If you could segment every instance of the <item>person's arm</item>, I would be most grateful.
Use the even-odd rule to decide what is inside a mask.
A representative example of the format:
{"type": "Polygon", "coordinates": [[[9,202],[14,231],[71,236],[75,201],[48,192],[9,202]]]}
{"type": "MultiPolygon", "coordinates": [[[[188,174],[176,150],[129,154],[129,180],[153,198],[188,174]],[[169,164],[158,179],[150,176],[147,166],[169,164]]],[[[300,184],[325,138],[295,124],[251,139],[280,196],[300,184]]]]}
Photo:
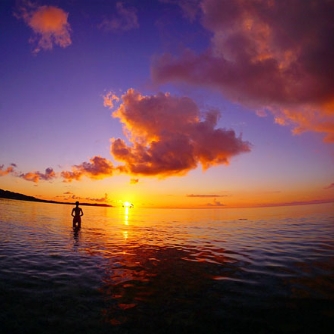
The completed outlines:
{"type": "Polygon", "coordinates": [[[80,209],[80,216],[81,216],[85,215],[83,213],[83,211],[84,210],[80,209]]]}
{"type": "Polygon", "coordinates": [[[73,207],[71,214],[74,218],[74,213],[75,209],[73,207]]]}

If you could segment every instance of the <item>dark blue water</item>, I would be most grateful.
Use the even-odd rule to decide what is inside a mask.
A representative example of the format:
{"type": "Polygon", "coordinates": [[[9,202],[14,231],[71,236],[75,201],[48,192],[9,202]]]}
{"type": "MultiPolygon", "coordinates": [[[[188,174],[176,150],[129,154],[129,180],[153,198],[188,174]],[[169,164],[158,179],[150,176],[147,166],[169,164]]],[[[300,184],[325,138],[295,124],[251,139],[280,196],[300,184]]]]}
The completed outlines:
{"type": "Polygon", "coordinates": [[[73,231],[71,224],[71,206],[0,199],[0,331],[4,333],[139,333],[331,333],[334,323],[334,204],[259,209],[173,210],[83,207],[84,214],[81,231],[73,231]]]}

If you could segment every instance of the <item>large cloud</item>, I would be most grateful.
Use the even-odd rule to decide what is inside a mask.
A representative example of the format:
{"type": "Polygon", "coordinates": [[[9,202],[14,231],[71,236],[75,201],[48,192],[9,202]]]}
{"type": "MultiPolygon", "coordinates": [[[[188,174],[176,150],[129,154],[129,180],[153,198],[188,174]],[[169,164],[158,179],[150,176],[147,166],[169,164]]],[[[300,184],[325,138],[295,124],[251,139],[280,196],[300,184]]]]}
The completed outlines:
{"type": "Polygon", "coordinates": [[[330,0],[233,0],[203,0],[201,4],[203,24],[212,33],[211,46],[204,54],[196,54],[188,49],[179,58],[168,54],[157,58],[152,68],[153,77],[157,82],[182,81],[197,85],[205,85],[219,89],[225,97],[259,110],[267,110],[274,114],[276,122],[283,125],[293,124],[295,133],[313,131],[325,133],[325,141],[334,142],[334,26],[333,22],[334,12],[334,2],[330,0]]]}
{"type": "Polygon", "coordinates": [[[195,103],[187,97],[176,97],[162,93],[150,96],[144,96],[130,88],[122,97],[122,102],[119,108],[113,113],[113,117],[119,118],[124,125],[124,131],[131,145],[127,145],[123,139],[112,139],[111,152],[116,159],[125,163],[125,167],[120,167],[120,171],[132,174],[158,176],[162,177],[179,174],[184,174],[201,164],[204,169],[221,164],[228,164],[231,157],[241,153],[250,151],[250,144],[235,135],[234,131],[220,128],[215,129],[219,115],[218,111],[212,110],[202,114],[195,103]]]}
{"type": "Polygon", "coordinates": [[[26,2],[24,6],[21,6],[16,14],[17,18],[22,18],[33,31],[35,35],[29,42],[36,44],[34,51],[34,53],[38,53],[41,50],[51,50],[55,44],[65,48],[71,44],[71,39],[70,34],[71,30],[68,21],[68,13],[61,9],[53,6],[44,6],[36,7],[30,3],[26,2]]]}
{"type": "Polygon", "coordinates": [[[80,180],[84,176],[93,179],[97,180],[98,179],[102,179],[106,177],[112,176],[114,169],[113,163],[104,158],[99,156],[94,156],[96,157],[91,158],[89,162],[83,162],[82,164],[73,166],[71,171],[65,171],[61,172],[61,176],[65,182],[70,182],[74,180],[80,180]]]}

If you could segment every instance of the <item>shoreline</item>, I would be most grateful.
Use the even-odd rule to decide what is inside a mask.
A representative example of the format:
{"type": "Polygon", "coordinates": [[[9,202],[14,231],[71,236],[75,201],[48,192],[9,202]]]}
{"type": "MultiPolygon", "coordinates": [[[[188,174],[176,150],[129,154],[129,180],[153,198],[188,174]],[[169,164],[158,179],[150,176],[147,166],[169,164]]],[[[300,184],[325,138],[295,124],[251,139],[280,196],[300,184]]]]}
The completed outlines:
{"type": "MultiPolygon", "coordinates": [[[[35,197],[9,191],[1,189],[0,190],[0,198],[16,200],[33,202],[37,202],[55,204],[61,204],[72,205],[75,203],[71,202],[63,202],[47,200],[43,200],[35,197]]],[[[114,206],[108,204],[94,203],[80,203],[81,206],[91,206],[108,207],[112,207],[114,206]]]]}

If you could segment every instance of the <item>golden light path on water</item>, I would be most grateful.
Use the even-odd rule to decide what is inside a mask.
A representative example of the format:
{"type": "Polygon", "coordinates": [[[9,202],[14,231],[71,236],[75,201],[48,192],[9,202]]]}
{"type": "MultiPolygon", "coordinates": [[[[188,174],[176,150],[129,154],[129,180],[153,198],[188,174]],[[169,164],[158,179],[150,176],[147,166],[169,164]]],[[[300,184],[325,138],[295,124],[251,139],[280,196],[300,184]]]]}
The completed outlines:
{"type": "MultiPolygon", "coordinates": [[[[124,225],[127,226],[129,225],[129,213],[130,209],[129,206],[125,206],[124,209],[124,225]]],[[[123,232],[124,239],[126,240],[128,237],[128,231],[125,229],[123,232]]]]}

